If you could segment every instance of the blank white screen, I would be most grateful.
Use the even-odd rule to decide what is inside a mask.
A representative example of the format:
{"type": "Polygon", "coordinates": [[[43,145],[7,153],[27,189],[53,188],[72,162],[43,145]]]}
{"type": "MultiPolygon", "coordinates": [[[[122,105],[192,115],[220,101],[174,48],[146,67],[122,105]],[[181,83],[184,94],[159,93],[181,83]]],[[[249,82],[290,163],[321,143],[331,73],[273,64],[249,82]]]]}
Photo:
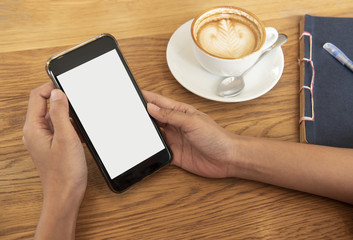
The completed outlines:
{"type": "Polygon", "coordinates": [[[116,50],[114,49],[79,66],[57,76],[57,77],[97,152],[112,179],[160,151],[165,148],[144,106],[139,97],[131,80],[122,63],[116,50]]]}

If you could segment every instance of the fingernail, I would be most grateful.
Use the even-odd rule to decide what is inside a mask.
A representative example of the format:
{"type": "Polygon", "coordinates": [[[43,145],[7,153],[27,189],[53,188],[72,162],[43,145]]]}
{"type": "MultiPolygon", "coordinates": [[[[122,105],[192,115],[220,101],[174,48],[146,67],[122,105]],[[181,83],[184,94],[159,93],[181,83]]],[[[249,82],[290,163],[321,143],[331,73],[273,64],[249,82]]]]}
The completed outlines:
{"type": "Polygon", "coordinates": [[[160,110],[160,109],[157,105],[150,103],[148,103],[147,106],[148,110],[151,111],[155,112],[160,110]]]}
{"type": "Polygon", "coordinates": [[[61,99],[62,97],[62,95],[59,89],[53,89],[51,92],[50,99],[51,101],[55,101],[61,99]]]}

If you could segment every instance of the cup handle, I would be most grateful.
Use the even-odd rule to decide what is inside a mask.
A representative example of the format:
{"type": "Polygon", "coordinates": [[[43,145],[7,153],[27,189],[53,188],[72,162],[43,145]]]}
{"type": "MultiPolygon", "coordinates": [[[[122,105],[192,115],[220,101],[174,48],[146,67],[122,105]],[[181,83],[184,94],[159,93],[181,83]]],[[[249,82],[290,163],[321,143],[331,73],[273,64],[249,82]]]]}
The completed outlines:
{"type": "Polygon", "coordinates": [[[274,44],[278,37],[278,32],[275,28],[271,27],[267,27],[265,28],[266,32],[266,40],[262,48],[262,51],[266,49],[272,45],[274,44]]]}

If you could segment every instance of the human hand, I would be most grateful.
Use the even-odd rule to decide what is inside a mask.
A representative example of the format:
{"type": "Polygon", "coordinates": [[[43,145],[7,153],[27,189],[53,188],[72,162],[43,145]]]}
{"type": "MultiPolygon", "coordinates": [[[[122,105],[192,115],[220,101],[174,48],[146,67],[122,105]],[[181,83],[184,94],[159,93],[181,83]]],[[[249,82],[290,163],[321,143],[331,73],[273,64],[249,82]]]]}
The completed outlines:
{"type": "Polygon", "coordinates": [[[29,152],[38,171],[43,187],[43,191],[44,201],[49,200],[61,201],[73,200],[65,203],[71,204],[80,205],[87,185],[87,167],[83,148],[80,139],[71,123],[69,116],[69,110],[67,98],[63,92],[54,88],[53,83],[47,83],[33,90],[30,96],[26,120],[23,130],[23,142],[29,152]],[[47,101],[50,97],[50,107],[47,112],[47,101]]]}
{"type": "Polygon", "coordinates": [[[233,135],[218,125],[207,115],[197,110],[192,106],[169,99],[151,92],[143,91],[143,95],[148,103],[147,107],[150,115],[156,119],[163,130],[167,142],[173,153],[173,159],[172,163],[186,170],[201,176],[216,178],[230,177],[229,168],[230,163],[233,157],[233,135]]]}

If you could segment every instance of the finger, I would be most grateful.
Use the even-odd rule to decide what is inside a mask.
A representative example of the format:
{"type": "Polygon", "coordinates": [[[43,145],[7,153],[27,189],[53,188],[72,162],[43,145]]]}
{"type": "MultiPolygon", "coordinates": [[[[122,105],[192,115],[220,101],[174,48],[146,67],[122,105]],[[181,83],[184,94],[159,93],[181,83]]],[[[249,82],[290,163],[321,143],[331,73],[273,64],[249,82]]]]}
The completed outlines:
{"type": "Polygon", "coordinates": [[[79,128],[74,120],[70,117],[70,119],[69,117],[71,123],[74,128],[80,139],[81,143],[85,143],[85,140],[79,129],[79,128]]]}
{"type": "Polygon", "coordinates": [[[29,100],[28,105],[28,107],[26,119],[26,124],[31,123],[39,119],[41,119],[45,118],[46,113],[47,109],[47,100],[49,97],[52,89],[53,90],[54,89],[54,85],[50,82],[49,82],[31,91],[29,100]]]}
{"type": "Polygon", "coordinates": [[[155,119],[154,119],[157,124],[157,126],[161,129],[165,127],[166,127],[167,124],[165,123],[163,123],[155,119]]]}
{"type": "Polygon", "coordinates": [[[22,141],[25,147],[27,148],[26,141],[24,136],[22,136],[22,141]]]}
{"type": "Polygon", "coordinates": [[[47,125],[48,125],[51,132],[52,134],[54,132],[54,128],[52,122],[50,118],[50,115],[48,111],[45,117],[45,121],[46,119],[47,125]]]}
{"type": "Polygon", "coordinates": [[[185,128],[185,124],[190,117],[190,113],[183,112],[171,109],[167,109],[161,108],[158,106],[152,103],[148,103],[147,106],[148,111],[151,115],[153,117],[158,121],[165,124],[169,124],[179,128],[184,126],[185,128]]]}
{"type": "Polygon", "coordinates": [[[176,101],[158,94],[155,94],[155,93],[143,90],[143,94],[147,102],[153,103],[153,104],[158,106],[162,108],[177,110],[183,112],[188,112],[192,113],[196,111],[196,109],[190,105],[176,101]]]}
{"type": "Polygon", "coordinates": [[[68,101],[65,94],[60,90],[59,89],[55,89],[51,91],[50,100],[50,106],[49,111],[50,117],[54,130],[54,135],[61,136],[67,136],[73,129],[73,127],[70,120],[69,111],[68,101]]]}

